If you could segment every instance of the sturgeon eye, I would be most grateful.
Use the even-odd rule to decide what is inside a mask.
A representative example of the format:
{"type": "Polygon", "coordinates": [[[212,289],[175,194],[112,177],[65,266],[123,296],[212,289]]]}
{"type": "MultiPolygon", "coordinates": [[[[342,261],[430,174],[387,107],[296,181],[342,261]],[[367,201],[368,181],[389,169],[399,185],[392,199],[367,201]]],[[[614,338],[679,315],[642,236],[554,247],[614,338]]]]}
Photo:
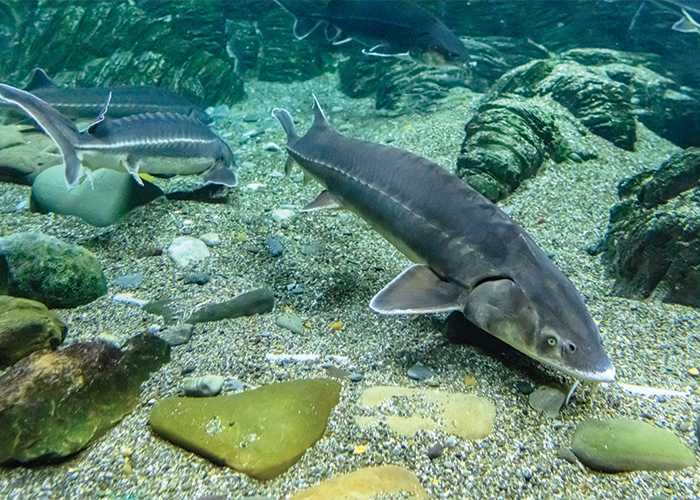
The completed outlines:
{"type": "Polygon", "coordinates": [[[551,347],[555,347],[557,344],[557,340],[555,337],[551,336],[547,338],[547,344],[551,347]]]}

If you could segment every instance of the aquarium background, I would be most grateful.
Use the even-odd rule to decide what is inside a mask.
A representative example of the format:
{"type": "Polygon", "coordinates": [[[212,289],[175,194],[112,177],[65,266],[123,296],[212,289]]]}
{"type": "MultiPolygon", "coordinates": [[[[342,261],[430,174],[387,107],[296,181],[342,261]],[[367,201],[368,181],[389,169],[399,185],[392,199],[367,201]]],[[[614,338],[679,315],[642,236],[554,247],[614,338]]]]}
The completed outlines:
{"type": "MultiPolygon", "coordinates": [[[[40,253],[33,240],[5,240],[12,235],[40,233],[92,254],[84,265],[93,274],[54,288],[79,291],[62,302],[40,297],[53,313],[37,313],[54,328],[44,346],[66,354],[93,389],[82,397],[70,431],[48,418],[25,428],[11,420],[21,380],[5,358],[0,383],[0,441],[31,443],[34,436],[52,436],[59,448],[90,425],[99,430],[77,453],[26,464],[1,447],[0,498],[109,499],[288,498],[322,482],[369,467],[398,466],[409,473],[402,484],[410,498],[700,498],[698,465],[700,254],[698,192],[700,173],[700,33],[672,30],[684,7],[697,20],[700,2],[614,1],[459,1],[415,2],[441,19],[465,44],[472,64],[431,66],[414,60],[365,56],[359,43],[329,44],[321,28],[302,41],[292,36],[293,17],[273,1],[0,2],[0,81],[21,89],[39,66],[61,87],[147,86],[173,90],[209,112],[212,128],[235,152],[238,187],[207,189],[195,175],[148,179],[156,195],[124,194],[130,201],[104,225],[54,210],[38,210],[32,180],[46,164],[61,162],[48,140],[8,111],[0,136],[0,253],[4,256],[3,291],[32,299],[54,284],[50,271],[33,272],[32,292],[21,294],[7,284],[14,268],[40,253]],[[356,215],[341,211],[300,212],[322,189],[305,181],[298,166],[285,178],[285,134],[270,112],[276,107],[288,109],[302,135],[312,124],[312,95],[316,96],[334,128],[343,135],[408,150],[442,166],[484,194],[520,224],[575,285],[595,320],[617,372],[616,383],[578,387],[563,404],[574,380],[467,326],[459,315],[377,315],[367,306],[372,297],[411,263],[356,215]],[[299,460],[272,477],[223,465],[205,451],[192,452],[153,430],[152,409],[165,399],[195,391],[221,394],[192,400],[195,404],[280,383],[317,379],[340,381],[338,403],[323,392],[315,404],[329,406],[327,424],[300,452],[299,460]],[[627,472],[609,473],[582,463],[573,438],[587,423],[614,419],[647,424],[639,429],[631,425],[619,459],[635,464],[627,472]],[[177,238],[195,239],[203,255],[178,265],[172,249],[177,238]],[[229,316],[190,320],[208,305],[234,302],[229,316]],[[18,139],[33,147],[14,151],[18,139]]],[[[23,396],[30,408],[72,390],[40,376],[23,396]]],[[[250,425],[283,417],[273,402],[251,417],[250,425]]],[[[309,390],[286,394],[301,405],[309,390]]],[[[65,366],[46,357],[48,367],[65,366]]]]}

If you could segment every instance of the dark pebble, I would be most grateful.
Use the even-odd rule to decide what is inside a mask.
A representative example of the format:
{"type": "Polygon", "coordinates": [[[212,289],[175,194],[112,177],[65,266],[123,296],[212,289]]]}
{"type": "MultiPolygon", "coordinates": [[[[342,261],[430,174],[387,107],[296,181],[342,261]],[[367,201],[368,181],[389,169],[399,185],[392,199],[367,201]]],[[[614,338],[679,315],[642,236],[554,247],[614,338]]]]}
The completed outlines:
{"type": "Polygon", "coordinates": [[[444,450],[444,446],[440,443],[436,443],[428,450],[427,455],[430,460],[433,460],[439,457],[443,454],[444,450]]]}
{"type": "Polygon", "coordinates": [[[277,239],[273,237],[267,237],[264,242],[265,247],[272,256],[277,257],[281,256],[283,252],[283,247],[281,242],[277,239]]]}
{"type": "Polygon", "coordinates": [[[183,276],[183,280],[184,284],[191,284],[204,285],[206,284],[211,280],[208,274],[204,272],[194,272],[192,273],[188,273],[183,276]]]}
{"type": "Polygon", "coordinates": [[[130,275],[122,276],[116,279],[114,283],[117,286],[125,288],[133,288],[137,287],[142,283],[144,279],[143,275],[139,274],[130,275]]]}
{"type": "Polygon", "coordinates": [[[152,247],[147,247],[140,250],[137,255],[137,258],[144,258],[156,256],[160,256],[164,253],[162,248],[152,247]]]}
{"type": "Polygon", "coordinates": [[[181,375],[187,375],[195,371],[196,368],[195,365],[187,365],[183,367],[181,371],[181,375]]]}
{"type": "Polygon", "coordinates": [[[182,323],[167,329],[160,335],[169,345],[174,346],[185,344],[190,340],[194,331],[194,325],[187,323],[182,323]]]}
{"type": "Polygon", "coordinates": [[[363,379],[363,375],[359,373],[355,372],[354,372],[349,375],[349,379],[353,382],[358,382],[362,380],[363,379]]]}
{"type": "Polygon", "coordinates": [[[216,321],[229,318],[236,318],[242,316],[249,316],[255,314],[263,314],[272,311],[274,304],[274,294],[270,291],[266,289],[258,289],[237,296],[230,300],[220,303],[206,304],[192,314],[186,321],[188,323],[198,323],[216,321]]]}
{"type": "Polygon", "coordinates": [[[526,381],[518,381],[516,384],[516,389],[521,393],[525,395],[529,395],[534,392],[535,388],[530,382],[526,381]]]}

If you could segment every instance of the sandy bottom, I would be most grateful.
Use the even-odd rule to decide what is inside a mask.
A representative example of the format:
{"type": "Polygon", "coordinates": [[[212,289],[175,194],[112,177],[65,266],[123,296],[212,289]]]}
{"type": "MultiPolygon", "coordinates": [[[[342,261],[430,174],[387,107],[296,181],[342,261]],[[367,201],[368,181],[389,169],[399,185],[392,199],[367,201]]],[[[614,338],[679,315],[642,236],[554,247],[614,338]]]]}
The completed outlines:
{"type": "MultiPolygon", "coordinates": [[[[676,149],[640,126],[636,153],[625,152],[592,135],[580,147],[595,153],[600,160],[548,166],[504,202],[514,217],[573,280],[600,325],[606,348],[616,365],[618,381],[686,392],[689,397],[649,398],[628,393],[618,385],[579,389],[558,419],[551,420],[529,408],[527,397],[516,388],[519,381],[571,384],[572,380],[517,356],[488,355],[474,346],[449,344],[441,334],[441,316],[378,316],[367,307],[372,296],[410,263],[355,215],[333,212],[298,214],[283,224],[272,222],[272,210],[282,207],[302,208],[321,190],[318,186],[275,176],[284,166],[285,152],[265,150],[269,141],[284,147],[284,134],[269,112],[275,105],[290,110],[302,132],[311,124],[311,93],[315,92],[335,127],[348,136],[391,144],[416,153],[450,169],[454,167],[465,124],[473,112],[475,95],[456,89],[441,109],[430,115],[381,116],[371,99],[351,100],[339,92],[335,74],[291,85],[251,82],[247,87],[248,98],[231,109],[230,119],[219,120],[215,127],[236,147],[249,129],[264,130],[264,134],[240,145],[236,153],[245,164],[239,173],[239,187],[222,195],[216,203],[160,200],[138,209],[112,227],[96,229],[73,217],[32,214],[20,204],[28,198],[29,188],[4,184],[0,193],[0,226],[3,235],[33,229],[89,248],[100,257],[110,286],[108,295],[78,309],[57,311],[70,325],[67,342],[86,341],[107,333],[121,342],[163,320],[132,305],[113,302],[115,278],[140,272],[146,279],[133,293],[144,299],[172,299],[181,319],[205,301],[220,301],[263,285],[274,290],[277,302],[273,314],[198,325],[189,344],[173,348],[172,360],[143,385],[142,404],[106,435],[67,462],[47,467],[0,469],[0,498],[19,499],[111,498],[188,500],[207,495],[284,497],[322,480],[372,464],[397,464],[411,469],[434,498],[652,498],[698,498],[700,478],[697,467],[675,472],[641,472],[613,475],[595,473],[557,457],[558,449],[569,447],[575,426],[585,419],[619,417],[643,419],[673,431],[698,452],[692,427],[700,402],[699,380],[687,372],[700,364],[697,328],[700,312],[691,308],[626,300],[610,296],[612,282],[605,277],[599,258],[587,255],[585,245],[604,234],[619,180],[645,167],[656,167],[676,149]],[[361,382],[345,381],[340,403],[332,414],[325,437],[282,477],[263,483],[212,463],[153,436],[147,424],[151,402],[181,392],[182,367],[193,365],[194,375],[219,374],[252,388],[278,381],[326,376],[321,366],[334,355],[348,357],[344,368],[364,373],[361,382]],[[366,388],[377,386],[427,387],[406,377],[407,369],[418,361],[435,370],[439,386],[430,390],[462,392],[490,399],[496,407],[495,429],[486,439],[467,441],[438,430],[422,430],[408,438],[383,426],[362,430],[355,418],[362,415],[361,395],[366,388]],[[212,249],[212,258],[195,269],[209,273],[212,281],[203,286],[183,284],[183,273],[166,256],[138,258],[144,247],[167,247],[177,235],[218,232],[223,244],[212,249]],[[275,326],[276,317],[287,310],[307,319],[310,329],[302,336],[275,326]],[[320,354],[318,361],[291,363],[268,362],[266,354],[320,354]],[[272,257],[263,247],[268,235],[276,238],[285,246],[282,257],[272,257]],[[437,442],[452,443],[441,457],[431,461],[426,451],[437,442]],[[262,119],[257,123],[242,122],[250,113],[262,119]],[[341,330],[330,327],[336,321],[344,322],[341,330]]],[[[196,178],[177,178],[161,183],[169,192],[196,187],[196,178]]],[[[402,414],[411,410],[399,397],[386,413],[402,414]]]]}

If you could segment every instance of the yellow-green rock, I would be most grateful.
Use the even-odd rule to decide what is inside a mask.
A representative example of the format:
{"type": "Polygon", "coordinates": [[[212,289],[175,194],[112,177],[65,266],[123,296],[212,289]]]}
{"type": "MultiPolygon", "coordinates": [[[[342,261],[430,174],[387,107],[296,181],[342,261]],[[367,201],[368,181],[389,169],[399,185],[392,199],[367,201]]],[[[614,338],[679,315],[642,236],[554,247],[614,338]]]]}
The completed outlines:
{"type": "Polygon", "coordinates": [[[56,348],[65,338],[67,329],[63,321],[41,303],[32,300],[7,296],[2,295],[0,299],[0,366],[10,365],[35,351],[50,348],[56,348]]]}
{"type": "Polygon", "coordinates": [[[620,418],[607,420],[588,420],[578,426],[573,438],[572,451],[585,465],[592,469],[607,472],[618,472],[640,470],[674,470],[696,465],[695,453],[675,435],[669,431],[641,421],[620,418]]]}
{"type": "Polygon", "coordinates": [[[427,500],[429,496],[414,474],[405,468],[393,465],[378,467],[367,467],[326,481],[316,486],[301,491],[292,496],[290,500],[369,500],[383,494],[387,495],[386,498],[403,498],[409,500],[427,500]]]}
{"type": "Polygon", "coordinates": [[[270,479],[279,475],[299,460],[306,450],[322,436],[332,409],[338,404],[341,385],[338,381],[327,379],[310,379],[272,384],[249,392],[203,399],[199,398],[170,397],[157,402],[151,410],[150,423],[154,431],[169,441],[215,462],[226,465],[260,480],[270,479]]]}

